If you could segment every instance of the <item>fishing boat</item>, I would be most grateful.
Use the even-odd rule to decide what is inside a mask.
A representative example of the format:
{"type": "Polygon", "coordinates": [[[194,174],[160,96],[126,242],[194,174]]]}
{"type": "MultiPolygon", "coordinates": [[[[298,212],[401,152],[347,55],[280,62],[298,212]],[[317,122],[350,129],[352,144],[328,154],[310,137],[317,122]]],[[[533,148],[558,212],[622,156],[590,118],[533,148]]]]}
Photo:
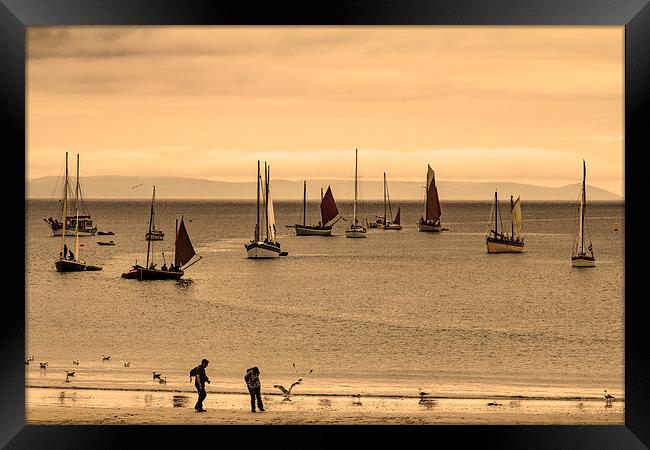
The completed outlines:
{"type": "Polygon", "coordinates": [[[586,197],[586,164],[583,159],[583,178],[578,203],[578,224],[576,232],[575,241],[571,259],[573,267],[594,267],[596,264],[594,256],[592,243],[590,239],[588,225],[586,219],[586,208],[587,204],[586,197]]]}
{"type": "Polygon", "coordinates": [[[438,232],[443,230],[443,228],[440,221],[441,211],[437,188],[435,182],[435,174],[429,164],[428,166],[426,181],[426,192],[423,206],[424,210],[422,215],[418,223],[418,229],[422,232],[438,232]]]}
{"type": "MultiPolygon", "coordinates": [[[[177,219],[175,228],[176,232],[176,236],[174,246],[174,263],[167,267],[164,257],[164,253],[162,253],[163,261],[163,266],[157,269],[156,264],[153,259],[153,240],[147,240],[147,254],[145,266],[141,266],[136,262],[129,271],[122,274],[121,277],[127,279],[136,279],[140,281],[147,280],[165,280],[172,279],[179,280],[184,274],[186,269],[202,259],[202,255],[189,264],[196,254],[185,226],[183,217],[181,217],[180,226],[177,219]]],[[[152,204],[149,223],[149,230],[152,226],[153,214],[153,199],[152,204]]]]}
{"type": "Polygon", "coordinates": [[[354,191],[353,214],[353,219],[352,223],[349,228],[345,233],[347,238],[365,238],[367,231],[363,226],[359,224],[359,221],[357,217],[357,208],[358,186],[358,152],[355,148],[355,168],[354,191]]]}
{"type": "Polygon", "coordinates": [[[107,242],[103,241],[97,241],[97,244],[103,246],[114,246],[115,244],[113,240],[107,242]]]}
{"type": "Polygon", "coordinates": [[[390,201],[388,186],[386,177],[386,173],[384,171],[384,205],[383,228],[385,230],[401,230],[400,217],[401,207],[398,207],[398,210],[394,218],[390,219],[389,217],[392,217],[392,211],[390,201]],[[386,214],[390,212],[390,216],[386,214]]]}
{"type": "MultiPolygon", "coordinates": [[[[67,233],[61,233],[61,248],[58,260],[55,261],[55,269],[59,272],[97,271],[102,269],[101,267],[87,264],[80,259],[79,246],[79,220],[75,220],[74,239],[74,253],[68,250],[66,239],[67,233]]],[[[63,224],[63,218],[67,217],[68,205],[68,154],[66,151],[65,166],[64,193],[61,220],[63,224]]],[[[79,155],[77,155],[77,179],[75,193],[75,214],[73,217],[78,218],[78,208],[79,204],[78,197],[80,192],[79,183],[79,155]]]]}
{"type": "MultiPolygon", "coordinates": [[[[88,236],[97,234],[97,227],[95,226],[87,207],[83,199],[79,177],[79,172],[77,176],[76,184],[78,191],[75,195],[75,206],[69,210],[82,211],[77,215],[69,215],[60,213],[61,220],[50,217],[43,219],[47,224],[51,231],[51,236],[60,236],[63,234],[70,236],[88,236]],[[63,231],[63,224],[65,221],[65,234],[63,231]]],[[[69,187],[64,187],[64,191],[61,196],[60,202],[63,209],[63,197],[68,198],[68,191],[69,187]]],[[[70,186],[66,181],[63,185],[70,186]]],[[[66,168],[67,166],[67,151],[66,153],[66,168]]],[[[65,178],[67,179],[67,167],[65,178]]]]}
{"type": "Polygon", "coordinates": [[[270,167],[265,161],[264,170],[264,178],[263,180],[260,171],[260,161],[258,161],[257,190],[257,217],[254,232],[254,237],[245,247],[248,258],[255,259],[273,258],[281,256],[285,256],[289,253],[281,251],[280,243],[276,239],[276,229],[273,205],[270,193],[270,167]],[[261,230],[262,218],[265,226],[264,239],[262,242],[262,234],[261,230]],[[261,201],[263,204],[264,216],[261,218],[261,201]]]}
{"type": "Polygon", "coordinates": [[[511,229],[509,234],[503,225],[503,221],[498,200],[497,192],[495,189],[495,195],[494,202],[491,213],[491,218],[488,226],[489,230],[486,236],[487,253],[518,253],[522,252],[524,245],[524,240],[522,234],[522,221],[521,204],[519,196],[515,202],[512,195],[510,199],[511,221],[511,229]],[[499,231],[499,222],[502,228],[499,231]],[[493,215],[494,222],[491,221],[493,215]],[[490,228],[493,223],[494,227],[490,228]]]}
{"type": "Polygon", "coordinates": [[[320,206],[321,214],[321,221],[316,225],[306,225],[307,206],[306,197],[306,181],[304,181],[303,198],[303,223],[286,227],[295,228],[296,236],[331,236],[332,226],[342,218],[339,214],[330,186],[329,186],[324,196],[321,188],[321,202],[320,206]]]}
{"type": "Polygon", "coordinates": [[[149,231],[145,235],[145,240],[150,241],[159,241],[164,239],[164,234],[162,230],[157,229],[155,219],[155,185],[153,195],[151,211],[151,222],[149,231]]]}

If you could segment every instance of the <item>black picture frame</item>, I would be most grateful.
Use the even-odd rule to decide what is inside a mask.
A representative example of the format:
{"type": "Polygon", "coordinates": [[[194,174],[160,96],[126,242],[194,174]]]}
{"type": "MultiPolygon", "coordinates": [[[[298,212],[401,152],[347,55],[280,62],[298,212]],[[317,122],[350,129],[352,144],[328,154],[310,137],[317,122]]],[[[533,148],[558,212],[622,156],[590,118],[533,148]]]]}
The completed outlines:
{"type": "MultiPolygon", "coordinates": [[[[642,191],[633,189],[633,180],[642,180],[642,156],[645,151],[649,97],[650,63],[650,7],[647,0],[584,0],[564,1],[502,0],[412,1],[370,0],[288,3],[247,3],[242,1],[108,0],[0,0],[1,60],[2,123],[6,125],[4,156],[12,155],[20,148],[25,149],[25,74],[26,27],[44,25],[430,25],[619,25],[625,28],[625,241],[641,243],[642,209],[629,206],[642,204],[642,191]]],[[[214,426],[42,426],[25,424],[24,358],[25,354],[25,290],[22,303],[16,294],[4,296],[5,315],[1,330],[5,378],[0,385],[2,402],[0,444],[8,448],[131,448],[145,439],[148,446],[164,446],[177,439],[187,445],[224,445],[233,438],[236,446],[280,442],[283,447],[337,445],[343,442],[339,432],[346,432],[345,440],[379,442],[390,439],[408,443],[417,438],[432,445],[451,442],[453,448],[471,442],[484,447],[513,448],[643,448],[650,446],[649,331],[642,292],[641,255],[644,245],[632,245],[625,248],[625,425],[597,426],[362,426],[286,426],[282,427],[214,426]]],[[[6,284],[25,277],[25,261],[17,257],[27,252],[26,246],[9,254],[6,284]]],[[[26,211],[24,179],[12,182],[6,210],[14,214],[23,207],[26,211]]],[[[25,233],[25,226],[10,220],[9,230],[12,242],[25,233]]],[[[25,169],[25,158],[16,158],[9,167],[12,177],[20,178],[20,168],[25,169]]]]}

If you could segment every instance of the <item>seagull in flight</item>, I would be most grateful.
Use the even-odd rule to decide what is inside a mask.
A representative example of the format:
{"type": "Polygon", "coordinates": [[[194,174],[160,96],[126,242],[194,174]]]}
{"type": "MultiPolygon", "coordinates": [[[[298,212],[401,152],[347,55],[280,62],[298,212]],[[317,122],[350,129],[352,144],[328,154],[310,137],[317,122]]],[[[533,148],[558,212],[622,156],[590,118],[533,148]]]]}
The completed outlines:
{"type": "Polygon", "coordinates": [[[131,189],[134,189],[138,187],[143,185],[142,183],[135,186],[132,186],[131,189]]]}
{"type": "Polygon", "coordinates": [[[301,377],[300,377],[290,385],[289,389],[286,389],[284,386],[276,384],[272,386],[279,389],[280,389],[284,395],[284,401],[290,401],[291,390],[292,390],[294,386],[301,384],[303,378],[301,377]]]}

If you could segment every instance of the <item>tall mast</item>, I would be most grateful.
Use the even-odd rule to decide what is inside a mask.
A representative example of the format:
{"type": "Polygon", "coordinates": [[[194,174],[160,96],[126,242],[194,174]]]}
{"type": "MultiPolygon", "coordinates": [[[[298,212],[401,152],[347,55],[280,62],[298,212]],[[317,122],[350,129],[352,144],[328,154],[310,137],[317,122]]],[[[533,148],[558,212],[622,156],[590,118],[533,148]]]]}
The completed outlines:
{"type": "Polygon", "coordinates": [[[384,172],[384,226],[386,226],[386,172],[384,172]]]}
{"type": "Polygon", "coordinates": [[[498,207],[497,192],[495,189],[495,208],[494,206],[495,214],[495,234],[497,233],[498,229],[498,222],[497,224],[498,216],[498,207]]]}
{"type": "Polygon", "coordinates": [[[320,190],[321,196],[321,226],[325,227],[325,222],[323,214],[324,214],[323,211],[322,207],[323,203],[323,189],[321,186],[320,190]]]}
{"type": "Polygon", "coordinates": [[[269,237],[268,204],[268,175],[267,164],[265,160],[265,177],[264,181],[265,187],[265,213],[266,235],[266,239],[267,241],[269,237]]]}
{"type": "Polygon", "coordinates": [[[423,215],[425,220],[427,220],[428,208],[428,194],[429,190],[428,179],[428,171],[427,169],[427,174],[425,178],[425,204],[424,213],[423,215]]]}
{"type": "Polygon", "coordinates": [[[306,225],[306,179],[304,182],[303,207],[303,225],[306,225]]]}
{"type": "Polygon", "coordinates": [[[255,242],[259,242],[260,238],[260,180],[260,162],[258,159],[257,172],[257,183],[256,181],[257,187],[257,218],[255,230],[255,242]]]}
{"type": "Polygon", "coordinates": [[[66,228],[67,210],[67,203],[68,181],[68,152],[66,152],[65,174],[64,185],[64,200],[63,207],[62,224],[63,226],[62,231],[61,250],[61,254],[64,260],[66,255],[63,254],[65,243],[66,228]]]}
{"type": "Polygon", "coordinates": [[[355,181],[354,185],[355,189],[354,199],[353,210],[353,226],[356,227],[357,220],[356,217],[357,194],[357,149],[355,149],[355,181]]]}
{"type": "Polygon", "coordinates": [[[176,217],[175,226],[175,236],[174,251],[173,260],[175,264],[175,258],[176,248],[178,240],[178,220],[176,217]]]}
{"type": "Polygon", "coordinates": [[[151,207],[150,212],[149,228],[148,233],[148,239],[146,264],[145,268],[149,269],[149,261],[151,242],[151,237],[152,223],[154,210],[155,192],[155,186],[153,186],[153,191],[151,207]]]}
{"type": "Polygon", "coordinates": [[[513,198],[512,194],[510,199],[511,213],[511,238],[514,238],[514,223],[513,221],[514,219],[512,215],[513,213],[513,206],[514,206],[513,202],[513,198]]]}
{"type": "Polygon", "coordinates": [[[75,258],[79,258],[79,237],[78,233],[79,223],[78,207],[79,203],[79,154],[77,154],[76,180],[75,195],[75,244],[75,258]]]}
{"type": "Polygon", "coordinates": [[[583,176],[581,201],[580,210],[581,208],[580,226],[581,230],[580,237],[580,253],[583,254],[584,252],[584,229],[586,201],[586,186],[585,182],[586,176],[586,164],[583,158],[583,176]]]}

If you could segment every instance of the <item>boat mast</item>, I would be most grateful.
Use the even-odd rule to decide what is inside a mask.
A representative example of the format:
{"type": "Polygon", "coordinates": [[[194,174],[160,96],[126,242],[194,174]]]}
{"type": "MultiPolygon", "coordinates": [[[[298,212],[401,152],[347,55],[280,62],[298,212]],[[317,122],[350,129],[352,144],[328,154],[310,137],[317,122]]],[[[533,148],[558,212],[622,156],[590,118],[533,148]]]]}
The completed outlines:
{"type": "Polygon", "coordinates": [[[384,226],[386,226],[386,172],[384,172],[384,226]]]}
{"type": "Polygon", "coordinates": [[[513,221],[514,219],[512,215],[513,213],[513,205],[514,207],[513,201],[513,197],[512,194],[510,199],[511,213],[511,238],[515,239],[514,238],[514,223],[513,221]]]}
{"type": "Polygon", "coordinates": [[[323,189],[321,186],[320,190],[321,196],[321,226],[325,227],[325,222],[323,214],[322,206],[323,202],[323,189]]]}
{"type": "Polygon", "coordinates": [[[79,154],[77,154],[77,169],[76,176],[75,199],[75,247],[75,259],[79,259],[79,237],[78,233],[79,225],[78,221],[79,221],[78,207],[79,201],[79,154]]]}
{"type": "Polygon", "coordinates": [[[63,224],[62,233],[61,248],[60,253],[63,260],[67,256],[63,254],[65,243],[66,228],[67,208],[67,202],[68,180],[68,152],[66,152],[65,174],[64,185],[64,200],[63,205],[62,226],[63,224]]]}
{"type": "Polygon", "coordinates": [[[585,183],[586,175],[586,164],[583,158],[583,176],[581,202],[580,206],[581,210],[580,225],[580,253],[584,255],[584,229],[586,202],[586,187],[585,183]]]}
{"type": "Polygon", "coordinates": [[[495,189],[495,204],[494,208],[495,212],[495,236],[498,231],[498,222],[497,224],[498,217],[497,219],[498,213],[498,205],[497,192],[495,189]]]}
{"type": "Polygon", "coordinates": [[[356,215],[357,197],[357,154],[358,150],[356,148],[355,151],[355,181],[354,185],[355,189],[354,197],[353,210],[353,227],[357,228],[356,227],[357,221],[356,215]]]}
{"type": "Polygon", "coordinates": [[[268,175],[267,164],[265,160],[265,178],[264,182],[265,186],[265,213],[266,235],[266,239],[268,242],[269,236],[268,205],[268,175]]]}
{"type": "Polygon", "coordinates": [[[257,220],[255,230],[255,242],[259,242],[260,235],[259,230],[260,232],[260,162],[258,159],[258,163],[257,168],[258,168],[257,175],[257,183],[256,181],[257,187],[257,220]]]}
{"type": "Polygon", "coordinates": [[[176,259],[175,261],[176,248],[178,244],[178,220],[176,217],[175,226],[175,238],[174,249],[173,262],[175,263],[176,259]]]}
{"type": "Polygon", "coordinates": [[[303,226],[307,225],[306,224],[306,180],[304,180],[304,185],[303,204],[303,226]]]}
{"type": "Polygon", "coordinates": [[[149,267],[149,261],[151,242],[151,237],[152,223],[154,211],[155,191],[155,186],[153,186],[153,191],[151,207],[150,212],[149,226],[148,235],[147,255],[146,260],[146,264],[145,268],[148,269],[149,267]]]}

